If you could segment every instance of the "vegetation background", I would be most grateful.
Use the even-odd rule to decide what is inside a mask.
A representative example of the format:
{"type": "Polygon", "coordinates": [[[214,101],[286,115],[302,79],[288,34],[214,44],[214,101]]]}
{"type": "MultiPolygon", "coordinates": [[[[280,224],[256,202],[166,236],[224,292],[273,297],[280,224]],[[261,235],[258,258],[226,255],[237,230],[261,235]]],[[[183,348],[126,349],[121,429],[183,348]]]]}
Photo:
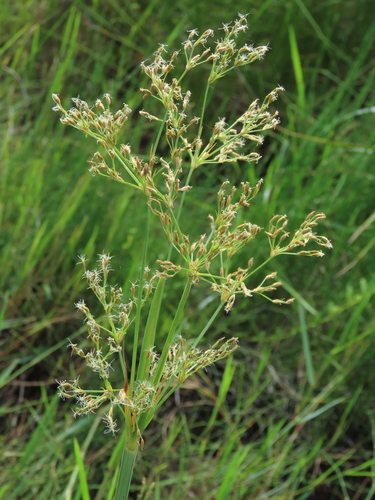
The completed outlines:
{"type": "MultiPolygon", "coordinates": [[[[239,336],[241,347],[230,360],[194,377],[162,411],[145,436],[145,449],[136,466],[133,499],[322,499],[369,500],[375,497],[375,368],[374,270],[375,176],[373,147],[375,136],[375,4],[370,0],[315,2],[311,0],[238,0],[235,4],[219,1],[156,0],[138,1],[102,0],[3,0],[0,12],[0,134],[0,270],[1,388],[0,499],[107,499],[119,452],[115,439],[104,433],[98,416],[73,420],[70,403],[57,400],[55,379],[70,379],[83,370],[79,360],[70,357],[66,342],[83,334],[82,318],[74,312],[73,302],[88,295],[76,264],[80,252],[92,257],[104,250],[115,255],[116,280],[126,284],[134,276],[144,213],[138,209],[137,196],[123,191],[122,187],[90,176],[86,163],[95,147],[76,132],[61,125],[52,110],[51,92],[59,93],[64,103],[75,95],[91,102],[108,91],[120,105],[125,101],[135,110],[142,108],[140,61],[151,55],[160,41],[178,49],[187,29],[216,28],[236,18],[237,12],[248,13],[250,28],[245,40],[273,48],[264,60],[219,83],[208,117],[229,116],[280,84],[287,90],[277,103],[283,121],[277,131],[269,134],[261,149],[263,158],[258,165],[240,166],[202,173],[196,183],[197,196],[191,212],[192,223],[198,219],[218,182],[230,176],[231,182],[265,180],[263,189],[251,209],[249,220],[264,227],[275,213],[287,213],[293,228],[313,209],[327,213],[325,232],[335,246],[322,260],[281,258],[274,264],[285,285],[284,294],[296,297],[294,305],[280,307],[256,298],[238,303],[231,315],[223,315],[205,339],[208,345],[224,334],[239,336]],[[84,486],[83,470],[74,451],[74,438],[81,449],[90,492],[84,486]]],[[[193,335],[211,300],[197,288],[188,334],[193,335]]],[[[147,130],[140,119],[122,140],[147,148],[147,130]]],[[[174,304],[172,288],[163,314],[166,322],[174,304]]],[[[156,229],[152,240],[156,255],[163,250],[156,229]]],[[[199,80],[189,81],[193,95],[199,92],[199,80]]],[[[262,244],[250,251],[261,256],[262,244]]]]}

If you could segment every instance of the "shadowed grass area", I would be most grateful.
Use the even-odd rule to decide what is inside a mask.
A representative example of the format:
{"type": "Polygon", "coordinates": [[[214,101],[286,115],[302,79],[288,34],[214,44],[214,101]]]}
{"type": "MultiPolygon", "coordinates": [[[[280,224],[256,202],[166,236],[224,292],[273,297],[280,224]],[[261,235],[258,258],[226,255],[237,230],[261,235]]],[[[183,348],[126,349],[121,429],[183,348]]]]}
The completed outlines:
{"type": "MultiPolygon", "coordinates": [[[[55,379],[72,379],[84,369],[66,348],[67,340],[85,336],[82,320],[74,311],[73,302],[88,295],[76,264],[78,254],[84,253],[93,260],[102,250],[115,254],[116,279],[120,285],[134,279],[145,217],[137,196],[112,183],[90,177],[87,163],[93,146],[71,130],[64,130],[52,112],[51,91],[65,99],[78,95],[90,102],[109,91],[120,105],[125,101],[135,112],[143,108],[142,92],[133,92],[143,85],[138,63],[153,53],[161,41],[178,48],[186,29],[216,27],[235,18],[238,11],[249,12],[250,31],[245,36],[247,43],[270,44],[272,50],[263,62],[218,84],[217,98],[210,103],[207,121],[241,111],[252,99],[270,91],[277,81],[287,89],[280,98],[281,127],[266,136],[259,165],[235,165],[215,171],[208,168],[195,179],[197,197],[191,205],[191,232],[202,233],[206,220],[198,221],[218,182],[265,179],[263,189],[252,205],[250,219],[264,228],[275,213],[287,213],[293,230],[310,210],[324,211],[327,216],[325,232],[335,247],[321,261],[279,259],[268,271],[277,270],[285,286],[279,297],[294,296],[296,304],[282,308],[254,297],[238,303],[228,316],[222,315],[207,333],[207,345],[224,335],[238,335],[241,347],[232,359],[188,380],[145,433],[145,449],[136,465],[133,498],[144,499],[333,499],[370,500],[375,494],[374,422],[373,397],[374,317],[374,141],[374,7],[369,1],[319,2],[240,2],[235,6],[205,2],[132,2],[125,7],[121,1],[4,2],[0,19],[2,75],[0,82],[0,221],[1,437],[0,499],[68,498],[87,498],[86,476],[91,499],[112,499],[122,440],[104,435],[99,415],[73,420],[69,403],[57,401],[55,379]]],[[[197,287],[187,329],[194,334],[217,305],[197,287]]],[[[150,130],[139,120],[121,138],[147,153],[150,130]]],[[[166,326],[175,307],[173,283],[167,290],[169,299],[161,318],[166,326]]],[[[154,258],[163,250],[157,230],[151,235],[154,258]]],[[[248,250],[255,259],[262,254],[262,244],[248,250]]],[[[192,95],[199,95],[199,81],[190,81],[192,95]]]]}

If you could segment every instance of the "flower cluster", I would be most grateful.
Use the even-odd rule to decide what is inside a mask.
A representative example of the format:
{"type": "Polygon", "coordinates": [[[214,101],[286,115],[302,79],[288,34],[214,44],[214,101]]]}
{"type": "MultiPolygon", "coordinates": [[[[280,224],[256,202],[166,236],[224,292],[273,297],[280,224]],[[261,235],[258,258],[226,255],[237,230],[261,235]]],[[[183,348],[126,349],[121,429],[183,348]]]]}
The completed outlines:
{"type": "MultiPolygon", "coordinates": [[[[78,301],[75,305],[78,310],[85,314],[89,337],[99,350],[100,332],[104,331],[109,337],[110,352],[113,353],[120,349],[121,343],[124,337],[134,320],[133,307],[137,305],[138,297],[137,291],[138,283],[132,283],[131,290],[131,297],[125,302],[122,301],[123,293],[122,289],[116,286],[110,286],[107,281],[109,273],[112,270],[110,264],[112,257],[108,254],[100,254],[97,268],[90,270],[87,269],[87,260],[85,256],[79,256],[80,262],[84,268],[83,278],[87,280],[88,287],[93,291],[103,308],[105,315],[107,326],[99,325],[83,300],[78,301]]],[[[142,308],[153,291],[155,281],[161,276],[158,271],[148,280],[150,270],[147,266],[144,271],[142,298],[140,306],[142,308]]]]}
{"type": "MultiPolygon", "coordinates": [[[[267,108],[277,97],[278,92],[285,89],[278,87],[268,94],[261,105],[255,100],[243,114],[231,124],[227,124],[225,118],[219,119],[214,125],[211,137],[205,146],[202,138],[203,118],[194,116],[188,119],[188,111],[191,95],[189,90],[183,91],[181,81],[188,71],[201,64],[210,62],[212,66],[207,81],[207,89],[215,81],[236,67],[249,64],[262,57],[269,48],[265,46],[255,48],[246,44],[237,48],[237,35],[247,28],[246,16],[240,15],[233,25],[224,25],[225,38],[216,42],[214,49],[207,47],[208,39],[214,35],[213,30],[207,30],[201,35],[195,30],[191,30],[188,38],[183,44],[186,61],[185,72],[178,78],[168,78],[181,52],[175,50],[168,60],[167,46],[161,44],[152,61],[142,63],[142,68],[151,81],[150,89],[141,89],[144,93],[144,97],[152,96],[162,103],[167,112],[165,121],[167,141],[171,150],[171,158],[176,161],[185,151],[190,157],[193,169],[208,163],[220,163],[242,161],[251,162],[260,160],[260,155],[255,152],[246,152],[249,146],[248,142],[262,143],[263,137],[258,134],[279,124],[277,112],[270,113],[267,108]],[[196,125],[196,132],[192,136],[187,133],[192,125],[196,125]],[[201,47],[203,51],[196,55],[195,51],[201,47]]],[[[164,121],[142,110],[143,115],[150,120],[164,121]]]]}
{"type": "MultiPolygon", "coordinates": [[[[106,94],[92,105],[78,98],[73,99],[73,107],[65,111],[58,95],[53,94],[54,110],[62,113],[61,122],[74,127],[95,140],[102,150],[95,152],[89,162],[91,173],[111,178],[127,187],[140,191],[149,210],[148,220],[156,216],[167,238],[169,249],[165,256],[157,260],[160,269],[152,274],[146,265],[147,245],[143,254],[139,277],[125,294],[122,288],[108,284],[112,256],[100,253],[97,268],[88,270],[85,256],[79,257],[84,269],[84,277],[103,308],[104,315],[97,320],[83,300],[76,303],[76,308],[84,314],[91,348],[86,350],[70,342],[70,347],[101,380],[101,389],[83,390],[77,380],[59,382],[60,397],[76,398],[78,406],[75,415],[90,414],[106,402],[110,407],[104,418],[108,431],[115,435],[117,428],[113,415],[115,407],[123,414],[128,435],[141,446],[142,440],[140,435],[150,422],[156,410],[188,376],[227,356],[237,348],[237,338],[221,339],[206,351],[178,336],[191,286],[202,282],[221,297],[220,303],[208,326],[222,307],[227,313],[231,310],[238,294],[250,298],[256,293],[278,304],[289,304],[294,299],[272,299],[267,296],[281,286],[274,272],[269,273],[255,285],[249,284],[255,274],[274,257],[283,254],[322,256],[322,251],[299,249],[311,241],[331,249],[331,244],[326,237],[318,235],[312,230],[325,215],[312,212],[290,238],[286,228],[288,221],[285,215],[275,215],[266,234],[270,243],[270,253],[261,264],[248,257],[246,265],[234,268],[230,260],[262,232],[262,228],[253,222],[246,221],[244,213],[261,188],[262,179],[253,188],[248,181],[237,187],[226,181],[218,188],[216,211],[208,214],[209,227],[190,236],[184,226],[184,199],[193,187],[195,171],[204,165],[243,162],[257,162],[261,156],[251,148],[263,143],[262,133],[277,126],[280,118],[271,106],[283,88],[278,86],[261,101],[255,100],[239,116],[228,123],[226,118],[217,118],[211,123],[204,117],[213,83],[232,70],[260,59],[269,50],[267,46],[255,47],[239,43],[239,35],[247,29],[247,17],[240,14],[235,23],[223,25],[223,36],[209,45],[214,33],[210,28],[199,35],[198,30],[191,30],[180,51],[168,52],[167,46],[160,45],[151,61],[144,61],[141,66],[149,81],[149,87],[141,89],[144,98],[155,99],[161,109],[153,115],[146,108],[140,111],[141,118],[154,123],[157,129],[155,142],[150,145],[148,154],[136,154],[129,143],[119,141],[119,136],[132,111],[126,103],[116,112],[111,111],[111,96],[106,94]],[[185,279],[185,286],[160,353],[156,350],[165,281],[178,274],[185,279]],[[185,75],[199,66],[206,75],[202,100],[196,98],[184,84],[185,75]],[[120,367],[124,379],[121,388],[115,388],[111,381],[115,366],[120,367]],[[132,342],[130,359],[126,359],[124,345],[128,340],[132,342]],[[194,115],[192,104],[202,101],[199,117],[194,115]],[[178,60],[185,55],[182,71],[178,73],[178,60]],[[141,316],[145,310],[149,312],[146,322],[141,316]],[[163,137],[168,153],[159,144],[163,137]],[[143,308],[149,298],[151,303],[149,308],[143,308]]],[[[205,327],[196,342],[205,334],[205,327]]]]}
{"type": "Polygon", "coordinates": [[[290,233],[285,230],[288,224],[288,220],[286,215],[275,215],[271,220],[269,230],[265,232],[268,236],[271,250],[271,258],[281,254],[298,255],[302,255],[316,257],[321,257],[325,254],[319,250],[300,250],[295,253],[294,249],[299,246],[305,247],[311,240],[316,242],[319,245],[331,249],[333,244],[324,236],[320,236],[313,232],[312,228],[318,225],[318,221],[326,218],[325,214],[312,212],[306,218],[306,219],[296,231],[290,241],[281,246],[281,243],[289,238],[290,233]]]}
{"type": "Polygon", "coordinates": [[[254,46],[245,44],[238,49],[236,39],[239,34],[247,30],[247,15],[239,14],[239,18],[232,25],[229,23],[223,25],[224,37],[216,41],[214,50],[206,46],[209,38],[214,36],[214,31],[210,29],[205,31],[201,36],[196,29],[190,30],[188,39],[183,44],[184,51],[186,59],[186,71],[187,71],[203,63],[212,62],[212,68],[208,80],[210,84],[222,77],[231,70],[237,67],[247,65],[263,57],[268,50],[267,46],[254,47],[254,46]],[[197,47],[199,51],[202,47],[202,52],[196,54],[197,47]]]}
{"type": "Polygon", "coordinates": [[[111,97],[108,93],[103,95],[103,99],[97,99],[94,106],[89,106],[87,102],[78,98],[72,98],[74,106],[67,111],[62,107],[61,102],[57,94],[51,94],[56,106],[52,109],[63,114],[62,118],[60,119],[63,124],[70,125],[86,134],[94,136],[102,146],[106,148],[108,144],[114,146],[117,141],[117,135],[127,120],[132,111],[126,103],[113,115],[110,110],[111,97]]]}
{"type": "Polygon", "coordinates": [[[82,388],[78,379],[58,382],[60,398],[74,398],[79,406],[74,411],[75,417],[94,412],[105,403],[110,403],[111,408],[105,419],[109,432],[116,432],[115,422],[112,417],[114,407],[128,407],[136,418],[156,406],[163,395],[162,390],[167,382],[183,383],[187,377],[199,370],[227,356],[237,348],[237,339],[220,340],[211,348],[204,351],[191,346],[179,335],[169,347],[167,360],[163,362],[153,346],[148,349],[147,355],[148,361],[145,375],[136,381],[134,389],[130,397],[126,382],[125,388],[115,389],[111,382],[112,365],[114,361],[113,354],[123,356],[122,347],[126,333],[134,320],[133,310],[139,306],[142,308],[154,289],[155,279],[164,280],[163,273],[157,272],[149,279],[150,268],[145,268],[142,281],[142,299],[140,305],[138,301],[139,296],[138,283],[131,283],[129,302],[122,302],[122,291],[117,287],[110,286],[107,281],[111,267],[111,256],[107,254],[99,254],[97,269],[89,270],[87,266],[87,259],[80,255],[80,262],[84,268],[83,276],[103,307],[104,316],[96,320],[83,300],[76,303],[77,309],[84,314],[89,338],[93,347],[87,350],[70,341],[69,346],[74,354],[84,359],[87,366],[100,377],[104,384],[103,389],[87,390],[82,388]],[[107,335],[103,342],[102,335],[107,335]]]}

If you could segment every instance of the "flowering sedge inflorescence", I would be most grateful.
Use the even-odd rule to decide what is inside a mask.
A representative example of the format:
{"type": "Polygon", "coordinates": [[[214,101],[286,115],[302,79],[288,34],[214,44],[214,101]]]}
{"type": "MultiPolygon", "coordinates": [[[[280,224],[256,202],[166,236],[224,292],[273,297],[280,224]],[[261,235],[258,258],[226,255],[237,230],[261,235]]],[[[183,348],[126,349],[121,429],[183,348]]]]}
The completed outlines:
{"type": "MultiPolygon", "coordinates": [[[[238,35],[247,29],[246,16],[241,15],[232,25],[223,25],[223,36],[210,47],[209,43],[215,32],[208,30],[200,35],[197,30],[191,30],[180,51],[169,54],[166,45],[160,45],[151,61],[144,61],[141,66],[150,81],[149,87],[141,89],[145,99],[153,98],[161,105],[160,117],[145,110],[139,111],[142,117],[155,123],[169,148],[169,158],[157,156],[159,139],[152,144],[147,158],[134,152],[128,143],[118,143],[121,130],[133,112],[126,103],[116,113],[111,111],[112,97],[107,93],[92,106],[77,98],[73,99],[74,107],[65,111],[58,96],[53,93],[54,109],[62,114],[61,122],[70,125],[96,140],[102,150],[95,152],[89,163],[91,174],[107,177],[142,192],[150,212],[157,216],[170,244],[168,258],[158,260],[159,269],[149,278],[150,269],[145,268],[139,281],[131,285],[130,299],[122,302],[123,290],[107,285],[111,256],[100,254],[98,267],[91,271],[86,268],[86,258],[81,257],[85,279],[104,309],[105,320],[99,324],[82,300],[75,305],[85,315],[88,333],[93,349],[88,352],[71,343],[71,347],[103,381],[105,387],[99,391],[81,390],[78,380],[60,383],[61,397],[75,397],[79,405],[76,415],[93,412],[106,401],[112,404],[105,418],[109,432],[115,432],[116,422],[113,418],[113,407],[117,406],[130,413],[134,423],[143,414],[152,413],[169,395],[172,382],[181,383],[191,374],[228,355],[237,348],[237,339],[221,340],[204,352],[192,346],[172,331],[160,356],[152,345],[147,343],[136,379],[134,365],[129,385],[127,381],[128,372],[121,351],[128,330],[134,327],[137,331],[137,315],[152,294],[156,302],[161,299],[155,290],[167,279],[181,273],[187,277],[188,285],[206,282],[219,296],[226,312],[231,311],[238,293],[248,298],[257,293],[276,303],[289,304],[293,299],[271,299],[266,295],[281,285],[274,273],[267,274],[258,285],[250,287],[248,279],[266,263],[255,265],[252,257],[243,268],[231,269],[230,262],[233,256],[260,233],[263,229],[250,222],[236,223],[238,212],[247,209],[261,188],[262,179],[252,188],[248,182],[242,182],[239,189],[225,181],[218,190],[216,211],[208,215],[209,227],[195,242],[183,231],[183,203],[195,170],[203,165],[239,162],[257,162],[261,156],[250,148],[262,143],[262,132],[276,127],[279,121],[277,113],[269,110],[282,87],[272,90],[261,103],[257,99],[237,118],[228,123],[226,118],[220,118],[209,128],[203,125],[208,93],[214,82],[235,68],[249,64],[263,57],[269,47],[238,46],[238,35]],[[184,75],[198,67],[207,68],[206,85],[200,116],[190,115],[191,92],[183,87],[184,75]],[[126,387],[114,389],[109,381],[115,353],[120,355],[126,387]],[[182,71],[178,73],[176,66],[182,57],[185,61],[182,71]]],[[[311,213],[291,238],[285,229],[288,222],[285,215],[275,215],[266,234],[270,243],[270,253],[265,262],[281,254],[323,256],[321,251],[296,249],[306,246],[311,240],[324,247],[332,247],[328,239],[313,232],[313,228],[325,215],[311,213]]],[[[146,417],[142,430],[148,421],[146,417]]]]}
{"type": "MultiPolygon", "coordinates": [[[[107,254],[101,254],[99,258],[99,266],[91,271],[87,270],[85,257],[80,255],[80,260],[85,270],[83,275],[86,279],[89,287],[99,300],[105,312],[105,317],[99,324],[83,300],[76,303],[77,309],[85,315],[88,335],[93,347],[86,351],[70,341],[69,346],[75,354],[83,358],[90,369],[98,374],[104,385],[104,389],[96,390],[82,389],[78,379],[59,382],[59,393],[62,399],[75,397],[78,406],[74,411],[75,416],[93,413],[104,403],[111,403],[110,411],[104,417],[108,432],[115,434],[118,430],[116,423],[112,416],[114,407],[129,408],[134,418],[158,406],[165,396],[161,389],[175,381],[180,385],[192,374],[227,356],[237,348],[237,338],[232,338],[226,341],[220,339],[210,348],[204,351],[188,345],[184,339],[178,334],[168,349],[167,359],[162,366],[160,376],[156,376],[159,365],[159,356],[152,346],[147,353],[148,363],[146,378],[136,382],[132,397],[130,397],[126,388],[115,389],[110,381],[114,353],[121,354],[124,338],[135,319],[134,312],[138,303],[139,296],[136,292],[139,283],[132,284],[131,289],[132,298],[126,302],[122,301],[121,289],[107,285],[107,279],[110,269],[109,265],[111,257],[107,254]]],[[[148,280],[149,269],[147,267],[144,271],[143,291],[140,305],[141,309],[154,289],[154,282],[162,273],[157,272],[148,280]]]]}

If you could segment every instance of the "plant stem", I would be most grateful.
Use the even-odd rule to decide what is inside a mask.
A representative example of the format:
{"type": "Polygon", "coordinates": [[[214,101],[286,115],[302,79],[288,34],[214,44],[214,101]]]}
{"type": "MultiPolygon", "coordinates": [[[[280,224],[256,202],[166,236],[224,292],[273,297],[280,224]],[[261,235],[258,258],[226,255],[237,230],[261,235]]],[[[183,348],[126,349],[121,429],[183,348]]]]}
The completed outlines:
{"type": "Polygon", "coordinates": [[[193,348],[196,347],[207,331],[219,313],[222,309],[223,308],[223,304],[221,302],[214,312],[210,319],[207,323],[198,337],[195,341],[192,346],[193,348]]]}
{"type": "Polygon", "coordinates": [[[129,406],[124,406],[125,426],[125,437],[119,473],[117,481],[116,490],[114,500],[128,500],[129,491],[133,474],[134,465],[139,447],[137,427],[135,423],[134,417],[129,406]]]}
{"type": "Polygon", "coordinates": [[[133,342],[132,360],[131,367],[131,372],[129,390],[129,397],[132,397],[135,381],[136,367],[138,348],[142,303],[143,293],[144,271],[146,264],[147,253],[150,228],[150,211],[147,207],[147,214],[145,236],[140,273],[138,295],[135,328],[133,342]]]}
{"type": "Polygon", "coordinates": [[[201,136],[203,128],[203,124],[204,116],[207,105],[208,95],[210,87],[210,85],[211,84],[207,83],[205,90],[203,102],[201,112],[200,120],[199,124],[198,137],[201,138],[201,136]]]}
{"type": "Polygon", "coordinates": [[[141,350],[139,357],[139,362],[137,376],[137,381],[147,380],[150,361],[150,350],[154,346],[155,334],[157,327],[163,293],[165,280],[162,278],[159,279],[154,295],[148,317],[147,322],[143,336],[143,340],[141,350]]]}
{"type": "MultiPolygon", "coordinates": [[[[182,194],[182,195],[178,211],[176,219],[176,220],[178,224],[181,215],[182,209],[184,202],[186,194],[186,192],[185,190],[182,194]]],[[[193,165],[192,165],[189,171],[186,182],[186,185],[190,185],[189,184],[193,171],[193,165]]]]}
{"type": "Polygon", "coordinates": [[[190,278],[188,278],[181,298],[172,323],[168,336],[166,340],[161,354],[159,359],[157,368],[153,377],[153,382],[156,386],[160,381],[166,360],[168,355],[169,349],[175,338],[177,328],[181,321],[185,305],[191,289],[192,283],[190,278]]]}
{"type": "Polygon", "coordinates": [[[127,500],[133,473],[134,466],[138,449],[137,445],[134,450],[128,448],[126,443],[123,450],[118,479],[116,492],[115,495],[114,500],[127,500]]]}

